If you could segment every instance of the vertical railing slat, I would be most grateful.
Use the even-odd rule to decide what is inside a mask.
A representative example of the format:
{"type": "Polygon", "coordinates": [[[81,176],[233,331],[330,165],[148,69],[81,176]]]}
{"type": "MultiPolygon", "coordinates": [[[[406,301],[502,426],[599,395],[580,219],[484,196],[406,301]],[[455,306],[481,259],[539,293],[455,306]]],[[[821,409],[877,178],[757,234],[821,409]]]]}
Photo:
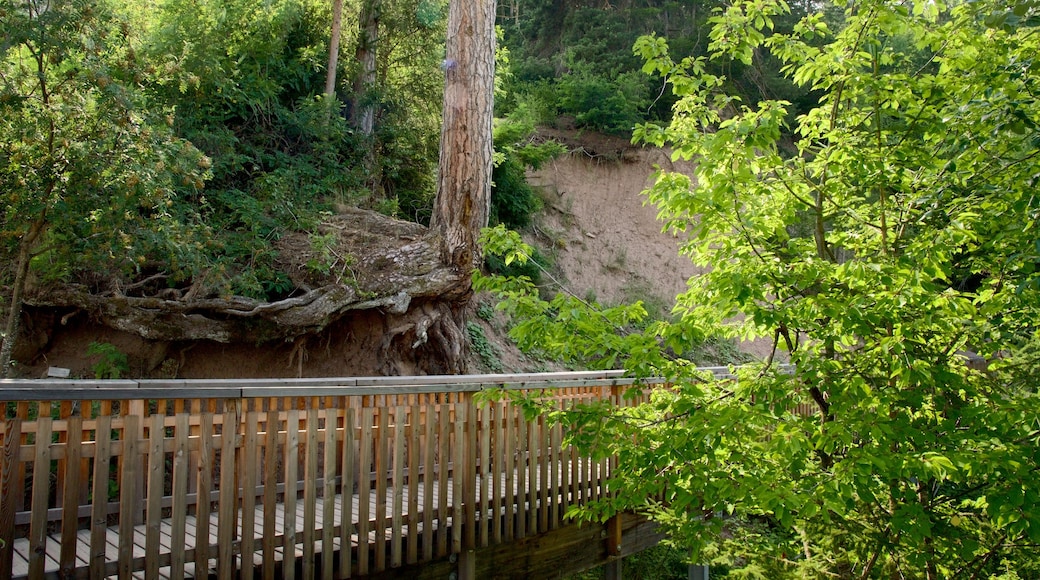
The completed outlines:
{"type": "Polygon", "coordinates": [[[312,580],[315,576],[315,547],[317,524],[317,469],[318,447],[318,409],[317,398],[307,399],[306,424],[306,437],[304,445],[304,505],[303,552],[302,573],[305,580],[312,580]]]}
{"type": "Polygon", "coordinates": [[[467,455],[465,447],[466,433],[465,434],[466,407],[464,403],[456,403],[454,410],[452,457],[452,471],[451,475],[452,489],[452,529],[451,550],[453,554],[460,554],[463,549],[464,508],[467,498],[467,490],[465,486],[465,468],[464,459],[467,455]]]}
{"type": "Polygon", "coordinates": [[[362,408],[361,419],[361,431],[359,443],[359,468],[358,473],[359,489],[358,500],[359,504],[358,515],[358,573],[363,576],[369,573],[369,555],[370,545],[369,536],[371,479],[370,474],[373,446],[373,431],[374,409],[366,405],[362,408]]]}
{"type": "Polygon", "coordinates": [[[353,491],[358,471],[355,466],[355,411],[348,397],[343,397],[343,459],[342,463],[343,483],[341,490],[341,535],[340,578],[346,578],[351,576],[352,562],[353,508],[353,491]]]}
{"type": "Polygon", "coordinates": [[[82,459],[83,420],[81,414],[67,415],[67,431],[64,438],[66,450],[64,477],[64,494],[61,527],[62,525],[59,575],[70,579],[75,572],[76,562],[77,533],[79,526],[78,509],[82,500],[80,482],[81,473],[80,466],[82,459]]]}
{"type": "Polygon", "coordinates": [[[490,427],[492,443],[491,474],[491,480],[490,484],[492,501],[491,512],[492,517],[491,526],[492,531],[491,540],[496,544],[501,542],[503,538],[502,509],[502,489],[503,467],[505,461],[504,450],[504,425],[503,421],[505,405],[505,401],[496,401],[488,405],[492,412],[492,423],[490,427]]]}
{"type": "Polygon", "coordinates": [[[257,470],[257,455],[259,451],[258,437],[259,427],[259,414],[256,406],[260,400],[244,401],[244,404],[251,404],[246,410],[242,431],[243,438],[238,469],[241,483],[241,503],[242,507],[241,524],[240,576],[242,580],[252,580],[254,573],[255,538],[256,524],[257,470]]]}
{"type": "Polygon", "coordinates": [[[490,450],[491,434],[492,429],[491,418],[492,405],[488,403],[479,409],[480,421],[473,427],[479,427],[479,474],[480,478],[479,493],[479,502],[478,506],[480,523],[478,540],[480,547],[488,547],[490,535],[489,528],[491,521],[489,510],[491,503],[489,495],[490,450]]]}
{"type": "Polygon", "coordinates": [[[421,415],[419,406],[413,403],[409,410],[409,440],[407,452],[408,462],[408,515],[407,524],[408,530],[406,556],[406,563],[414,564],[418,561],[419,517],[419,490],[418,485],[419,479],[420,459],[422,452],[420,438],[421,430],[420,419],[421,415]]]}
{"type": "Polygon", "coordinates": [[[334,397],[327,397],[324,407],[323,474],[321,529],[321,567],[323,580],[333,580],[335,549],[334,545],[335,529],[335,517],[336,495],[335,490],[337,475],[337,426],[339,410],[336,405],[334,397]]]}
{"type": "Polygon", "coordinates": [[[450,442],[450,404],[444,400],[438,407],[438,453],[437,458],[438,462],[437,487],[438,492],[437,527],[437,547],[436,556],[440,557],[448,554],[450,530],[448,526],[449,512],[449,468],[450,458],[449,454],[450,442]]]}
{"type": "Polygon", "coordinates": [[[197,444],[198,452],[196,456],[197,473],[195,489],[197,493],[195,527],[195,575],[208,575],[210,553],[210,521],[211,509],[210,494],[212,489],[213,469],[213,430],[214,416],[210,404],[205,404],[200,414],[197,444]]]}
{"type": "MultiPolygon", "coordinates": [[[[405,488],[404,478],[406,429],[406,423],[407,407],[396,406],[392,408],[394,416],[394,423],[391,458],[392,468],[391,541],[390,549],[391,553],[390,566],[395,568],[401,566],[403,562],[402,537],[403,515],[404,506],[403,499],[405,488]]],[[[392,409],[384,409],[385,413],[392,409]]]]}
{"type": "Polygon", "coordinates": [[[277,574],[276,549],[276,539],[277,535],[276,522],[276,506],[279,460],[279,436],[281,431],[277,400],[271,398],[268,402],[265,427],[266,433],[264,442],[263,517],[263,533],[262,544],[263,576],[264,580],[274,580],[277,574]]]}
{"type": "Polygon", "coordinates": [[[516,465],[517,483],[516,502],[517,506],[516,525],[516,539],[526,538],[527,520],[526,498],[528,491],[527,471],[528,451],[528,429],[521,410],[517,409],[516,413],[517,427],[517,461],[516,465]]]}
{"type": "Polygon", "coordinates": [[[159,412],[150,417],[148,445],[148,463],[146,500],[145,576],[149,579],[157,579],[159,574],[160,535],[162,520],[162,509],[161,502],[164,494],[163,489],[165,473],[164,432],[164,422],[165,416],[159,412]]]}
{"type": "Polygon", "coordinates": [[[528,435],[528,449],[527,458],[528,480],[527,505],[527,531],[530,536],[538,533],[538,474],[537,469],[539,460],[538,456],[539,448],[539,433],[537,427],[537,418],[525,422],[528,435]]]}
{"type": "Polygon", "coordinates": [[[434,501],[434,492],[436,488],[435,461],[435,452],[437,444],[436,433],[437,419],[436,406],[428,402],[424,408],[425,420],[423,424],[423,472],[422,476],[423,486],[423,514],[422,537],[422,559],[427,560],[433,559],[435,538],[433,523],[436,507],[434,501]]]}
{"type": "Polygon", "coordinates": [[[286,443],[284,449],[285,477],[284,486],[285,490],[283,500],[283,548],[282,577],[286,580],[294,580],[296,563],[297,506],[299,455],[299,411],[296,407],[296,401],[294,400],[288,404],[286,430],[286,443]]]}
{"type": "Polygon", "coordinates": [[[187,500],[191,451],[189,447],[189,439],[191,431],[190,420],[190,414],[182,409],[175,416],[174,433],[173,463],[172,467],[171,530],[171,561],[170,578],[182,578],[185,574],[186,526],[188,514],[187,500]]]}
{"type": "MultiPolygon", "coordinates": [[[[563,477],[565,473],[564,463],[564,456],[562,452],[562,425],[558,422],[551,427],[551,447],[552,453],[551,462],[552,470],[550,480],[551,495],[550,493],[551,502],[549,518],[550,522],[550,529],[557,529],[561,522],[563,511],[560,505],[565,501],[566,489],[563,483],[563,477]]],[[[553,404],[558,408],[562,407],[562,401],[557,401],[553,404]]]]}
{"type": "Polygon", "coordinates": [[[505,473],[505,519],[503,525],[504,536],[506,541],[513,541],[517,527],[516,518],[516,500],[517,496],[516,487],[516,457],[517,453],[516,446],[516,410],[512,404],[504,403],[503,419],[505,424],[505,440],[503,469],[505,473]]]}
{"type": "Polygon", "coordinates": [[[241,405],[241,399],[230,399],[225,401],[221,428],[222,444],[220,454],[219,499],[217,528],[218,548],[218,577],[222,580],[230,580],[238,569],[233,548],[238,533],[238,484],[236,480],[238,473],[238,464],[237,455],[241,405]]]}
{"type": "Polygon", "coordinates": [[[20,466],[21,428],[22,420],[16,416],[12,418],[7,418],[6,403],[0,402],[0,418],[4,418],[3,427],[3,452],[0,465],[0,576],[8,576],[13,574],[15,518],[16,506],[16,493],[19,487],[14,480],[20,466]]]}
{"type": "Polygon", "coordinates": [[[386,514],[387,484],[387,452],[389,441],[389,408],[384,405],[377,410],[377,428],[374,460],[375,470],[375,544],[374,571],[380,572],[386,569],[386,527],[387,523],[386,514]]]}
{"type": "Polygon", "coordinates": [[[122,417],[123,425],[121,438],[122,452],[120,459],[120,481],[118,563],[118,573],[120,580],[129,579],[132,575],[135,544],[134,539],[134,525],[138,514],[137,483],[139,479],[141,458],[138,452],[138,435],[141,422],[141,416],[128,414],[122,417]]]}
{"type": "MultiPolygon", "coordinates": [[[[30,545],[29,566],[29,578],[43,578],[45,572],[47,532],[47,517],[49,485],[33,485],[31,500],[31,520],[29,534],[30,545]]],[[[36,420],[37,428],[34,443],[33,482],[50,482],[52,421],[50,414],[50,406],[41,404],[40,413],[36,420]]]]}
{"type": "Polygon", "coordinates": [[[111,415],[107,413],[97,416],[95,432],[95,451],[93,475],[91,516],[90,525],[90,578],[105,578],[106,559],[107,506],[109,489],[111,458],[111,415]]]}

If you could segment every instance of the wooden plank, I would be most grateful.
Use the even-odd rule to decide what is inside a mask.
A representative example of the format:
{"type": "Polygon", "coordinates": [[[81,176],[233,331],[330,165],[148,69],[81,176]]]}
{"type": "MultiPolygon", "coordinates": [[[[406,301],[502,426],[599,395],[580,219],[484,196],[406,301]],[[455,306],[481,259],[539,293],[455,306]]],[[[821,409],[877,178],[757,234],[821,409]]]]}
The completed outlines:
{"type": "MultiPolygon", "coordinates": [[[[323,580],[333,580],[335,548],[334,544],[336,495],[335,490],[337,474],[337,436],[338,410],[335,405],[336,400],[332,397],[328,397],[324,406],[323,475],[321,530],[321,567],[323,580]]],[[[347,552],[350,544],[344,544],[347,552]]]]}
{"type": "Polygon", "coordinates": [[[195,560],[196,574],[207,574],[209,569],[210,549],[211,503],[208,499],[212,490],[214,452],[213,431],[213,412],[208,404],[206,410],[200,413],[198,443],[196,488],[199,499],[196,504],[196,529],[195,560]]]}
{"type": "Polygon", "coordinates": [[[538,469],[539,434],[537,422],[537,417],[532,421],[527,421],[528,443],[528,458],[527,462],[528,478],[527,509],[527,529],[529,535],[537,534],[539,529],[538,514],[538,469]]]}
{"type": "Polygon", "coordinates": [[[118,573],[120,580],[132,578],[134,550],[134,527],[137,514],[137,485],[139,478],[143,475],[141,467],[142,459],[138,451],[138,437],[141,417],[135,415],[125,415],[122,433],[123,452],[119,462],[120,467],[119,508],[119,550],[118,573]]]}
{"type": "Polygon", "coordinates": [[[343,503],[341,510],[341,530],[340,577],[351,577],[352,559],[351,538],[353,531],[353,490],[356,479],[355,474],[358,473],[355,467],[355,411],[353,406],[349,405],[349,399],[345,397],[343,405],[343,483],[340,495],[343,503]]]}
{"type": "Polygon", "coordinates": [[[256,498],[256,488],[259,418],[258,411],[254,408],[246,409],[242,430],[243,443],[239,455],[238,469],[242,491],[240,557],[241,566],[239,574],[241,580],[252,580],[254,573],[253,563],[255,550],[256,498]]]}
{"type": "Polygon", "coordinates": [[[68,416],[68,420],[65,439],[67,451],[66,456],[64,478],[64,487],[65,497],[63,503],[62,529],[60,540],[59,574],[66,578],[71,578],[77,566],[76,550],[77,546],[77,534],[79,526],[79,506],[83,498],[80,494],[81,488],[82,439],[83,439],[82,416],[78,415],[68,416]]]}
{"type": "Polygon", "coordinates": [[[358,529],[358,574],[363,576],[369,573],[369,520],[370,514],[369,499],[371,480],[368,475],[370,470],[372,456],[374,409],[370,407],[363,407],[361,415],[361,431],[359,445],[359,463],[358,480],[359,484],[358,529]]]}
{"type": "Polygon", "coordinates": [[[405,451],[407,416],[407,407],[396,406],[392,408],[394,416],[394,423],[391,458],[392,468],[392,484],[391,527],[390,566],[394,568],[400,567],[403,562],[402,535],[403,517],[403,498],[405,489],[404,474],[404,467],[406,462],[405,451]]]}
{"type": "MultiPolygon", "coordinates": [[[[22,460],[17,461],[13,492],[14,496],[16,512],[25,511],[25,488],[27,468],[26,462],[23,458],[22,460]]],[[[16,403],[16,417],[20,420],[23,427],[21,431],[18,446],[19,451],[26,450],[31,451],[33,450],[27,446],[29,435],[26,429],[31,427],[34,422],[28,421],[29,412],[30,406],[36,406],[36,404],[31,404],[27,401],[16,403]]]]}
{"type": "Polygon", "coordinates": [[[161,503],[164,493],[165,464],[164,441],[164,415],[156,414],[150,417],[148,448],[148,461],[146,511],[145,577],[149,579],[158,578],[159,573],[160,534],[163,516],[161,503]]]}
{"type": "Polygon", "coordinates": [[[238,509],[237,505],[238,487],[236,480],[238,460],[236,456],[238,447],[237,439],[242,401],[237,399],[225,400],[221,427],[222,445],[220,458],[219,499],[217,528],[218,546],[218,577],[224,580],[229,580],[237,570],[237,564],[232,544],[237,539],[238,509]]]}
{"type": "Polygon", "coordinates": [[[423,467],[423,511],[422,544],[422,558],[427,561],[433,559],[435,536],[433,526],[433,520],[436,509],[434,502],[434,492],[436,488],[436,477],[434,469],[435,452],[437,444],[436,432],[437,420],[436,405],[428,404],[424,407],[425,419],[423,426],[423,455],[422,459],[423,467]]]}
{"type": "Polygon", "coordinates": [[[449,496],[448,491],[450,458],[449,454],[450,442],[450,403],[443,403],[439,405],[438,414],[438,477],[437,481],[438,495],[437,548],[436,557],[448,555],[448,541],[449,527],[446,522],[449,516],[448,507],[449,496]]]}
{"type": "Polygon", "coordinates": [[[190,415],[182,409],[175,417],[172,475],[171,542],[170,549],[171,557],[170,578],[184,578],[185,556],[186,519],[188,516],[187,496],[189,476],[189,455],[190,415]]]}
{"type": "Polygon", "coordinates": [[[64,400],[59,402],[58,419],[53,427],[58,443],[52,447],[52,460],[56,460],[54,472],[54,507],[61,508],[65,506],[65,476],[67,465],[64,456],[58,457],[54,451],[67,448],[67,439],[68,435],[67,420],[72,414],[73,401],[64,400]]]}
{"type": "Polygon", "coordinates": [[[537,419],[536,427],[539,433],[538,438],[539,442],[538,469],[540,478],[539,491],[538,526],[539,532],[549,531],[548,516],[549,493],[550,489],[549,476],[550,471],[555,465],[550,462],[549,449],[549,428],[547,416],[542,413],[537,419]]]}
{"type": "Polygon", "coordinates": [[[264,466],[263,525],[262,553],[263,557],[263,580],[274,580],[276,576],[276,520],[275,516],[276,496],[276,484],[278,480],[279,455],[278,450],[278,435],[280,431],[280,420],[275,400],[270,400],[265,422],[266,434],[264,440],[264,466]]]}
{"type": "Polygon", "coordinates": [[[522,412],[517,410],[517,463],[516,467],[517,479],[517,485],[516,502],[517,506],[516,525],[516,539],[524,538],[527,534],[527,515],[526,500],[528,484],[527,475],[528,445],[528,428],[522,412]]]}
{"type": "Polygon", "coordinates": [[[389,408],[384,407],[378,410],[377,422],[378,428],[375,437],[376,441],[374,458],[375,486],[375,546],[374,571],[379,572],[386,570],[386,524],[387,474],[387,452],[389,441],[389,408]]]}
{"type": "Polygon", "coordinates": [[[29,562],[29,577],[34,578],[43,578],[46,561],[47,527],[46,512],[47,514],[50,475],[52,423],[48,407],[45,414],[41,404],[41,415],[36,419],[37,429],[34,445],[32,501],[31,502],[32,519],[29,532],[30,547],[29,562]]]}
{"type": "Polygon", "coordinates": [[[317,523],[317,468],[318,446],[318,414],[317,403],[316,399],[310,399],[306,413],[306,431],[304,447],[304,489],[303,514],[304,524],[302,536],[303,542],[303,553],[302,574],[305,579],[313,579],[315,574],[315,534],[317,523]]]}
{"type": "Polygon", "coordinates": [[[111,452],[110,448],[111,434],[111,415],[105,414],[97,417],[95,433],[95,453],[93,474],[90,548],[89,565],[91,578],[103,578],[105,574],[106,561],[107,501],[109,491],[111,452]]]}
{"type": "Polygon", "coordinates": [[[283,500],[284,511],[282,577],[286,580],[294,580],[296,564],[297,504],[297,488],[299,460],[299,411],[295,405],[295,400],[287,412],[286,433],[286,442],[284,453],[286,489],[283,500]]]}
{"type": "Polygon", "coordinates": [[[421,445],[420,407],[413,403],[409,411],[409,441],[407,453],[408,459],[408,515],[407,522],[408,530],[406,556],[406,563],[411,564],[418,562],[419,516],[419,487],[418,489],[420,457],[423,453],[421,445]]]}
{"type": "Polygon", "coordinates": [[[505,520],[503,524],[504,537],[505,541],[513,541],[516,527],[514,522],[516,515],[516,459],[516,421],[517,411],[510,403],[504,403],[505,439],[503,469],[505,473],[505,520]]]}
{"type": "Polygon", "coordinates": [[[491,465],[491,506],[492,516],[491,527],[492,531],[491,540],[495,543],[500,543],[503,539],[503,526],[501,522],[503,489],[502,491],[503,466],[505,461],[504,451],[505,435],[505,426],[503,422],[505,407],[505,401],[496,401],[490,404],[493,421],[489,429],[491,433],[492,454],[491,465]]]}
{"type": "MultiPolygon", "coordinates": [[[[136,458],[137,465],[132,466],[137,477],[133,487],[135,504],[134,509],[134,525],[144,524],[145,513],[144,508],[144,500],[146,472],[144,468],[144,450],[138,447],[136,458]]],[[[139,395],[122,403],[123,408],[127,409],[126,415],[131,415],[137,418],[132,436],[139,444],[143,445],[145,419],[148,414],[147,401],[139,395]]],[[[148,397],[149,398],[157,398],[162,394],[148,397]]]]}
{"type": "Polygon", "coordinates": [[[14,540],[15,528],[14,524],[16,508],[16,491],[20,488],[14,480],[14,476],[18,471],[19,461],[18,456],[21,439],[21,419],[17,417],[11,418],[6,418],[6,403],[0,409],[0,418],[4,418],[2,431],[3,437],[2,456],[0,466],[0,577],[13,572],[14,558],[14,540]]]}
{"type": "MultiPolygon", "coordinates": [[[[491,522],[489,511],[491,504],[489,493],[490,449],[492,425],[491,416],[492,409],[490,402],[479,409],[480,422],[470,426],[479,430],[479,467],[480,477],[478,510],[480,520],[478,541],[481,548],[489,545],[490,533],[489,526],[491,522]]],[[[471,471],[477,472],[477,468],[471,471]]]]}
{"type": "Polygon", "coordinates": [[[455,415],[453,425],[453,444],[451,484],[453,493],[451,498],[452,522],[451,554],[459,554],[463,549],[463,533],[465,513],[464,506],[467,490],[465,486],[465,468],[464,461],[468,451],[464,448],[466,439],[465,427],[466,415],[466,404],[455,403],[455,415]]]}
{"type": "MultiPolygon", "coordinates": [[[[561,522],[564,512],[561,508],[566,492],[562,477],[566,472],[564,463],[565,459],[562,450],[562,425],[559,421],[554,423],[551,433],[551,443],[552,455],[551,459],[552,469],[550,480],[551,493],[550,520],[550,529],[557,529],[561,522]]],[[[562,408],[562,402],[556,401],[556,405],[562,408]]]]}

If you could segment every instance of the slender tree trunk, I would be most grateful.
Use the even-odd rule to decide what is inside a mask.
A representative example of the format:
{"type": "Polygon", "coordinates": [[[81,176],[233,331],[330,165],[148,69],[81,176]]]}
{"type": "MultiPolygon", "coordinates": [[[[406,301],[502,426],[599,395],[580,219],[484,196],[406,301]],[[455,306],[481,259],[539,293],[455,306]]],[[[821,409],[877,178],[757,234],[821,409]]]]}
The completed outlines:
{"type": "Polygon", "coordinates": [[[360,71],[354,81],[354,91],[355,105],[352,118],[354,126],[358,128],[364,135],[372,135],[374,128],[374,107],[371,103],[369,94],[374,88],[376,83],[377,63],[377,49],[379,37],[379,22],[381,7],[381,0],[364,0],[360,13],[359,36],[356,52],[356,58],[360,65],[360,71]]]}
{"type": "Polygon", "coordinates": [[[24,291],[33,249],[38,238],[45,228],[47,222],[41,218],[33,223],[28,231],[19,244],[19,252],[7,321],[4,328],[3,341],[0,347],[0,378],[8,378],[10,374],[12,354],[17,337],[22,308],[22,298],[24,291]]]}
{"type": "Polygon", "coordinates": [[[477,242],[480,230],[488,224],[489,215],[493,149],[492,144],[493,92],[495,67],[495,0],[453,0],[449,9],[446,59],[444,65],[446,77],[444,97],[443,125],[440,146],[438,189],[434,204],[431,228],[443,236],[442,259],[462,271],[468,271],[477,266],[480,255],[477,242]]]}
{"type": "Polygon", "coordinates": [[[325,94],[331,103],[335,95],[340,40],[342,24],[342,10],[343,0],[333,0],[332,11],[332,20],[328,62],[325,94]]]}

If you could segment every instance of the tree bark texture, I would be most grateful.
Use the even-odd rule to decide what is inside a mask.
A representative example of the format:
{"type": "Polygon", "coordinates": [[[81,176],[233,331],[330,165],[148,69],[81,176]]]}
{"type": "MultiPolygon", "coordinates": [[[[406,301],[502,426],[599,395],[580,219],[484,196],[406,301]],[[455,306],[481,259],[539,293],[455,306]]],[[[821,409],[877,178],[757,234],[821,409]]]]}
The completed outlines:
{"type": "Polygon", "coordinates": [[[33,256],[32,252],[40,236],[47,226],[46,217],[41,217],[30,226],[29,230],[20,240],[15,280],[13,286],[7,320],[5,324],[0,349],[0,378],[8,378],[10,373],[12,356],[19,331],[19,324],[22,314],[23,294],[25,290],[31,260],[33,256]]]}
{"type": "Polygon", "coordinates": [[[332,20],[326,82],[325,91],[325,95],[331,100],[335,95],[340,40],[342,25],[342,10],[343,0],[333,0],[332,9],[332,20]]]}
{"type": "Polygon", "coordinates": [[[359,21],[359,34],[355,57],[361,67],[354,83],[354,101],[353,124],[366,136],[372,135],[374,131],[374,120],[375,112],[370,93],[375,88],[377,68],[377,50],[379,38],[379,23],[381,7],[381,0],[364,0],[361,9],[359,21]]]}
{"type": "Polygon", "coordinates": [[[492,141],[493,97],[495,66],[495,0],[455,0],[450,6],[448,19],[443,122],[440,146],[438,187],[430,228],[442,234],[442,259],[462,271],[469,271],[478,265],[480,254],[477,242],[481,228],[487,226],[489,217],[493,146],[492,141]]]}

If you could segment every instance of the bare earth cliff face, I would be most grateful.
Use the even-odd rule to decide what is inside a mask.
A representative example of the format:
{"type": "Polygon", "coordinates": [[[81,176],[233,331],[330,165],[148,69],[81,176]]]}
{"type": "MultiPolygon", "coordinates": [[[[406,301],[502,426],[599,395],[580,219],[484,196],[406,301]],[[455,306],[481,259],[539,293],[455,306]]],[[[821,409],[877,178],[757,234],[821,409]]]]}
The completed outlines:
{"type": "MultiPolygon", "coordinates": [[[[320,235],[335,234],[336,243],[319,257],[305,234],[294,234],[278,242],[281,265],[301,291],[280,303],[259,303],[243,299],[185,300],[184,296],[167,296],[148,286],[97,297],[75,287],[38,293],[30,301],[16,358],[20,377],[41,377],[52,366],[70,368],[72,377],[92,377],[97,358],[86,355],[90,342],[109,343],[128,355],[129,376],[174,378],[359,376],[387,374],[449,373],[441,346],[452,342],[439,334],[463,332],[457,325],[443,324],[454,317],[435,296],[456,284],[464,273],[442,265],[437,258],[437,244],[425,227],[355,210],[329,219],[321,227],[320,235]],[[318,274],[311,265],[316,260],[328,266],[328,274],[318,274]]],[[[558,279],[570,292],[608,304],[640,299],[663,315],[699,268],[677,253],[678,239],[662,232],[654,208],[645,206],[640,192],[648,185],[655,166],[674,169],[667,155],[658,150],[635,148],[623,139],[559,132],[551,135],[575,151],[528,175],[545,205],[528,237],[554,258],[558,279]]],[[[502,324],[488,325],[474,316],[467,318],[481,324],[499,350],[505,371],[544,369],[544,363],[528,360],[510,347],[502,324]]],[[[478,360],[471,360],[470,371],[482,371],[478,360]]]]}

